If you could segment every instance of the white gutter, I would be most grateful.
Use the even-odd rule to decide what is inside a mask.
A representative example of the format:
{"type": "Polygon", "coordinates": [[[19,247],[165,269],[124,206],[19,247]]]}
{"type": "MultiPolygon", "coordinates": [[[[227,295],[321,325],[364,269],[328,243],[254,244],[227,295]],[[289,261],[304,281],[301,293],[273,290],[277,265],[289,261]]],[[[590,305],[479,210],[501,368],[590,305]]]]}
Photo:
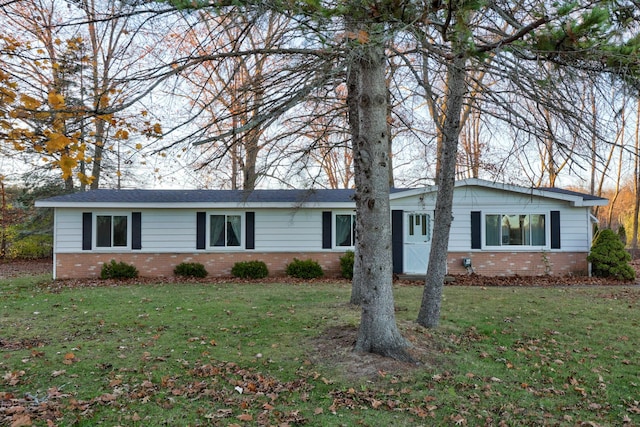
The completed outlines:
{"type": "Polygon", "coordinates": [[[317,203],[302,203],[280,202],[276,203],[264,202],[247,203],[227,202],[189,202],[185,203],[167,202],[151,202],[149,203],[139,202],[48,202],[45,200],[35,201],[35,207],[54,208],[75,208],[79,209],[100,208],[146,209],[156,208],[169,209],[246,209],[261,208],[284,209],[316,208],[319,209],[351,209],[355,208],[355,202],[317,203]]]}

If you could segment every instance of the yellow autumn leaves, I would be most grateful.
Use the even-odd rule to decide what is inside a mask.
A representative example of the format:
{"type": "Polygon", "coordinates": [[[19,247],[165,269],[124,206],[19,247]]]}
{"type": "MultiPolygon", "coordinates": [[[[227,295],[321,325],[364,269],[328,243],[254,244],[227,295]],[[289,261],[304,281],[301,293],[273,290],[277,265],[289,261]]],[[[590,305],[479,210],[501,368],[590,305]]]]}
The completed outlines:
{"type": "MultiPolygon", "coordinates": [[[[93,144],[97,147],[114,147],[104,140],[95,138],[95,133],[91,131],[85,132],[81,129],[70,130],[71,125],[84,117],[95,122],[101,121],[111,129],[110,133],[113,140],[129,140],[133,131],[148,137],[160,137],[162,133],[162,125],[146,120],[139,125],[139,129],[122,119],[115,119],[113,114],[96,114],[86,111],[83,107],[69,106],[62,94],[55,91],[49,91],[44,101],[24,93],[20,94],[16,93],[18,89],[7,74],[0,71],[0,106],[0,128],[5,131],[5,139],[17,151],[30,151],[41,154],[42,161],[50,163],[53,167],[59,169],[64,180],[74,177],[84,184],[90,184],[94,178],[77,170],[82,162],[88,163],[93,160],[87,147],[93,144]]],[[[100,104],[108,104],[108,98],[105,94],[101,100],[100,104]]],[[[141,143],[136,143],[135,148],[138,152],[144,147],[141,143]]],[[[148,113],[142,111],[141,116],[146,117],[148,113]]]]}

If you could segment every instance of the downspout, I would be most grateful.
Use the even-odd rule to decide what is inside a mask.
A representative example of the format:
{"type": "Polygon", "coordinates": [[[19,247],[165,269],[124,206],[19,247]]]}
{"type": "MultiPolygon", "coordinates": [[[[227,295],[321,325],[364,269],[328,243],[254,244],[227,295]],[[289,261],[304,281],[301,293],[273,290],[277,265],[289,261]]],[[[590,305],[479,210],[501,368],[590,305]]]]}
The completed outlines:
{"type": "Polygon", "coordinates": [[[54,281],[57,277],[57,240],[58,236],[57,229],[57,208],[54,208],[53,233],[53,246],[52,250],[53,258],[53,264],[52,277],[54,281]]]}
{"type": "MultiPolygon", "coordinates": [[[[599,222],[598,218],[592,214],[588,209],[587,211],[587,221],[589,225],[588,230],[588,241],[589,247],[588,254],[590,254],[590,250],[593,243],[593,224],[598,224],[599,222]]],[[[588,261],[588,276],[591,277],[592,275],[592,263],[588,261]]]]}

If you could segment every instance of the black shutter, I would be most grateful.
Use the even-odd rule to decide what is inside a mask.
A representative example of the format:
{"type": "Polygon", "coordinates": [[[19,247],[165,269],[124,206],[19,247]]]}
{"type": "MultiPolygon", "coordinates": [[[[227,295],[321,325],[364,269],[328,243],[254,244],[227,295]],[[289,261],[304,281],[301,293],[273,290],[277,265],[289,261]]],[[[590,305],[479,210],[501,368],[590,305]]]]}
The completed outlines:
{"type": "Polygon", "coordinates": [[[255,212],[246,212],[245,216],[246,230],[246,234],[245,249],[255,249],[255,212]]]}
{"type": "Polygon", "coordinates": [[[92,212],[84,212],[82,215],[82,250],[92,250],[92,212]]]}
{"type": "Polygon", "coordinates": [[[196,249],[206,249],[206,212],[197,212],[197,226],[196,235],[197,233],[196,240],[196,249]]]}
{"type": "Polygon", "coordinates": [[[481,238],[481,211],[471,211],[471,249],[482,249],[481,238]]]}
{"type": "Polygon", "coordinates": [[[322,211],[322,249],[331,249],[332,245],[332,211],[322,211]]]}
{"type": "Polygon", "coordinates": [[[132,241],[131,245],[133,250],[138,250],[142,249],[141,234],[141,212],[132,212],[132,241]]]}
{"type": "Polygon", "coordinates": [[[392,210],[391,224],[392,226],[392,256],[393,274],[399,274],[403,273],[403,220],[404,212],[401,210],[392,210]]]}
{"type": "Polygon", "coordinates": [[[560,211],[551,211],[550,223],[551,239],[551,249],[561,249],[561,239],[560,216],[560,211]]]}

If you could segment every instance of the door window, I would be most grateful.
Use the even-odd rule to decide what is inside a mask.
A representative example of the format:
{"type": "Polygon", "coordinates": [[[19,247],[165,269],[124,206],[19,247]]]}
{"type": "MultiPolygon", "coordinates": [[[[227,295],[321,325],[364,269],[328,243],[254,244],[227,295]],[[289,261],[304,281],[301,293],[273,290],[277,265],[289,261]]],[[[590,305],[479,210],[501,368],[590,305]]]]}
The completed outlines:
{"type": "Polygon", "coordinates": [[[408,221],[407,243],[425,243],[431,241],[431,215],[426,213],[412,213],[408,215],[408,221]]]}

